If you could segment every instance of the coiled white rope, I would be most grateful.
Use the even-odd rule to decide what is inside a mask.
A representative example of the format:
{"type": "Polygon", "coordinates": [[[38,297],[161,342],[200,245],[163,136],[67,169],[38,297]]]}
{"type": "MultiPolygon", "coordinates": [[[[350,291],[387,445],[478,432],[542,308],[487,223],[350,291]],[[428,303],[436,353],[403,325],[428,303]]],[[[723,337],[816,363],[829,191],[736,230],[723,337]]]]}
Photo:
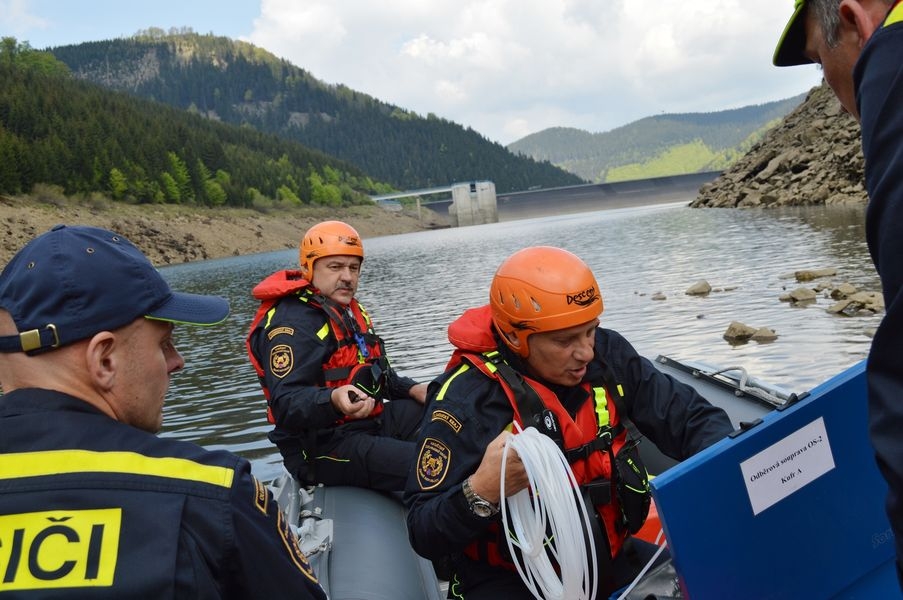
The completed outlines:
{"type": "Polygon", "coordinates": [[[509,550],[519,574],[531,593],[539,600],[591,600],[595,598],[597,583],[595,544],[590,544],[591,556],[587,557],[585,539],[592,539],[589,527],[589,515],[580,495],[580,488],[564,455],[552,439],[531,427],[515,435],[507,437],[502,458],[500,492],[502,516],[509,550]],[[515,449],[523,464],[529,480],[529,486],[509,498],[505,493],[505,467],[509,448],[515,449]]]}

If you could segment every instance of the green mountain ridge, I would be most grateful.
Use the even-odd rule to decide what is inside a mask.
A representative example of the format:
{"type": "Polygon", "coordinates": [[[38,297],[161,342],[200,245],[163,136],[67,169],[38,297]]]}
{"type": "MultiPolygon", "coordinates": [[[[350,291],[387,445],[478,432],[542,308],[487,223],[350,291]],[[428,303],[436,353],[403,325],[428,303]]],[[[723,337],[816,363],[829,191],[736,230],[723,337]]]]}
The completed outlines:
{"type": "Polygon", "coordinates": [[[492,180],[500,192],[523,190],[532,186],[551,187],[584,183],[578,177],[546,162],[510,153],[504,146],[488,140],[475,131],[432,114],[425,117],[341,85],[328,85],[311,76],[308,72],[251,44],[211,35],[201,35],[185,30],[167,33],[155,28],[132,37],[51,48],[47,50],[69,67],[74,77],[193,112],[212,120],[249,127],[303,144],[354,165],[374,179],[386,182],[398,189],[414,189],[482,179],[492,180]]]}
{"type": "Polygon", "coordinates": [[[301,69],[252,44],[186,30],[148,30],[130,38],[85,43],[37,51],[6,36],[0,44],[0,73],[6,86],[0,91],[0,194],[30,193],[36,185],[47,185],[65,195],[100,196],[139,203],[174,203],[267,208],[282,203],[334,206],[369,203],[369,195],[481,179],[493,180],[499,193],[579,184],[588,181],[613,181],[723,169],[742,154],[803,97],[729,111],[651,116],[602,134],[557,127],[524,138],[506,148],[488,140],[475,131],[429,113],[424,117],[343,86],[325,84],[301,69]]]}
{"type": "Polygon", "coordinates": [[[373,180],[354,165],[270,134],[204,119],[182,110],[110,90],[70,77],[65,66],[47,53],[37,52],[11,38],[3,38],[0,48],[0,152],[0,195],[34,194],[36,188],[54,200],[68,197],[135,202],[266,208],[278,203],[336,206],[370,203],[369,194],[391,190],[391,186],[373,180]]]}
{"type": "Polygon", "coordinates": [[[747,152],[764,134],[804,100],[805,93],[784,100],[707,113],[676,113],[647,117],[606,132],[592,133],[580,129],[556,127],[534,133],[508,145],[510,151],[539,160],[548,161],[587,180],[599,183],[725,169],[747,152]]]}

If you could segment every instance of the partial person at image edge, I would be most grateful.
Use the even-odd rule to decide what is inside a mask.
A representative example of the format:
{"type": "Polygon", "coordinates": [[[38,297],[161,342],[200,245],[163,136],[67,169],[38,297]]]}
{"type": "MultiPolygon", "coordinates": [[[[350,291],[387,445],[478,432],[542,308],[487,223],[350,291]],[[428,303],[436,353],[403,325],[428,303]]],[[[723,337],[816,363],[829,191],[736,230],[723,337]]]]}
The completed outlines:
{"type": "Polygon", "coordinates": [[[125,238],[107,230],[81,226],[58,226],[34,239],[16,254],[0,275],[0,514],[0,545],[5,562],[0,580],[0,595],[25,598],[283,598],[326,599],[293,533],[269,491],[251,475],[249,462],[227,451],[207,451],[194,444],[154,436],[161,426],[163,405],[171,375],[185,365],[172,340],[175,324],[212,325],[223,321],[229,313],[228,301],[219,297],[173,292],[147,258],[125,238]]]}
{"type": "Polygon", "coordinates": [[[903,2],[888,0],[796,0],[794,11],[777,45],[773,59],[775,66],[789,66],[816,63],[822,68],[825,80],[835,93],[844,109],[860,122],[865,163],[865,183],[869,198],[866,214],[866,237],[870,253],[882,283],[886,313],[874,336],[867,361],[869,431],[879,469],[888,484],[887,513],[895,537],[897,579],[903,589],[903,414],[903,2]]]}

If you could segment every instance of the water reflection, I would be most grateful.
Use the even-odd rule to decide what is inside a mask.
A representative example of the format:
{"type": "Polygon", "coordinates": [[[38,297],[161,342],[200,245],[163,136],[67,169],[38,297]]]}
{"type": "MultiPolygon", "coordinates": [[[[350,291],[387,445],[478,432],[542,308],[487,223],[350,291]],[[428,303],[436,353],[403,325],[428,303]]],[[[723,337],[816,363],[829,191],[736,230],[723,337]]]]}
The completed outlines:
{"type": "MultiPolygon", "coordinates": [[[[779,295],[800,285],[785,275],[799,269],[833,267],[839,270],[835,282],[848,281],[866,290],[880,289],[865,245],[862,208],[804,207],[765,211],[688,209],[680,203],[407,234],[365,240],[366,255],[359,298],[371,313],[396,368],[418,379],[427,380],[440,373],[452,349],[446,338],[446,326],[466,308],[485,303],[492,274],[500,262],[517,249],[541,243],[563,247],[582,257],[596,272],[605,302],[602,325],[619,330],[644,354],[703,360],[723,366],[740,364],[761,379],[798,391],[809,389],[866,356],[870,341],[867,333],[878,325],[880,316],[848,318],[827,314],[824,309],[834,302],[825,296],[806,307],[792,307],[778,300],[779,295]],[[775,343],[732,346],[721,337],[732,320],[774,328],[780,336],[775,343]],[[730,288],[703,298],[684,295],[687,286],[704,278],[716,288],[730,288]],[[654,292],[663,292],[667,300],[652,301],[654,292]]],[[[253,461],[256,474],[267,480],[278,472],[280,460],[267,439],[264,404],[255,375],[245,356],[244,337],[256,307],[249,290],[272,270],[295,267],[297,251],[291,250],[163,268],[164,275],[177,289],[228,296],[234,309],[225,326],[177,329],[178,341],[187,363],[185,371],[175,376],[165,415],[165,434],[241,453],[253,461]]]]}

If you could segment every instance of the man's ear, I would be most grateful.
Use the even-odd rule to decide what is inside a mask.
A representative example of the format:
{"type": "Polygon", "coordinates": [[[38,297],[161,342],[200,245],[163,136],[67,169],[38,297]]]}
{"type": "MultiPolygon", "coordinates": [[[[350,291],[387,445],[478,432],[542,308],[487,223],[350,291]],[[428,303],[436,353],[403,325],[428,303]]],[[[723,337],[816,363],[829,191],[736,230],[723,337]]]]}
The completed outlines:
{"type": "Polygon", "coordinates": [[[842,0],[838,8],[841,33],[855,31],[857,36],[860,50],[866,42],[882,23],[889,6],[880,0],[842,0]]]}
{"type": "Polygon", "coordinates": [[[522,344],[513,330],[506,333],[503,332],[502,334],[513,348],[517,348],[520,349],[522,344]]]}
{"type": "Polygon", "coordinates": [[[118,365],[114,353],[117,343],[116,335],[108,331],[103,331],[93,336],[88,342],[85,349],[85,360],[87,370],[95,387],[101,390],[109,390],[113,385],[118,365]]]}

